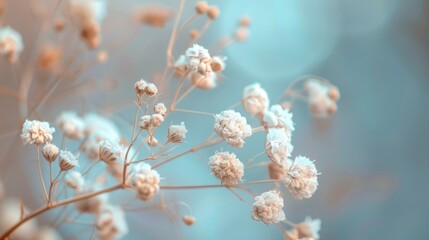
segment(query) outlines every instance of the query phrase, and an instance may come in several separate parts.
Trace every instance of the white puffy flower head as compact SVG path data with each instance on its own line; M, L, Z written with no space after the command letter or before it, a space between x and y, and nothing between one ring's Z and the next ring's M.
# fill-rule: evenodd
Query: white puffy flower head
M49 162L54 162L58 156L60 151L58 147L51 143L48 143L44 145L42 149L42 153L45 159Z
M117 141L104 140L100 142L99 155L100 160L101 160L107 163L115 162L116 161L122 157L124 149Z
M244 174L244 167L242 162L238 159L234 153L224 152L217 152L212 156L210 157L209 161L209 165L211 170L215 177L222 181L220 182L225 185L230 185L239 183Z
M23 51L24 47L22 38L20 34L16 31L10 27L3 27L5 28L0 28L0 54L3 55L8 58L9 61L13 63L17 61L19 57L19 54Z
M212 72L211 66L211 62L212 60L208 50L201 46L196 44L194 44L194 45L186 50L185 54L188 66L188 69L193 72L197 72L203 75L207 75Z
M161 115L165 117L166 113L167 113L167 109L164 103L157 103L154 107L154 112Z
M65 175L65 181L68 187L77 191L82 191L85 185L85 180L80 172L76 171L68 171Z
M175 70L175 74L179 76L180 77L184 77L188 70L188 62L186 56L182 54L179 57L176 61L174 65Z
M145 163L141 163L134 166L133 170L132 179L132 184L134 188L137 192L137 196L141 199L145 201L151 201L154 196L158 193L160 189L159 185L160 181L160 177L157 171L152 169L150 165Z
M253 116L256 116L261 115L265 113L269 106L269 100L267 92L262 88L261 87L259 83L255 83L244 88L243 95L242 103L245 110L247 112Z
M128 224L127 226L125 215L123 211L119 206L115 206L107 204L102 207L100 212L96 216L96 222L95 226L98 237L102 240L106 240L119 239L126 235L128 232Z
M255 197L254 201L253 206L252 218L255 220L264 222L266 224L271 224L280 222L285 220L285 214L283 210L284 204L283 198L279 194L278 192L274 191L263 192L261 195Z
M300 239L305 238L314 239L316 240L320 238L319 233L319 232L321 228L321 220L319 219L313 219L310 217L306 217L305 221L298 224L297 225L296 229L298 230L299 237Z
M164 121L164 117L160 114L153 114L151 117L151 124L155 127L157 127L161 125Z
M28 144L33 144L33 143L37 145L44 144L52 141L53 137L52 135L55 131L55 128L51 128L48 122L41 122L37 120L25 120L22 131L21 137L24 145L30 143Z
M77 140L81 139L84 135L85 127L85 123L82 118L78 116L75 112L64 112L57 118L56 122L58 126L63 132L64 136L69 138L72 139Z
M336 101L339 99L339 94L338 89L334 88L330 88L319 80L315 79L310 79L305 82L304 88L308 95L309 109L313 116L318 117L325 117L329 115L334 113L337 109ZM333 89L335 91L330 91Z
M191 79L192 84L196 86L197 88L205 90L209 90L215 88L217 85L217 74L213 72L206 74L208 75L203 75L197 72L193 73L192 72Z
M186 137L186 133L188 132L184 123L182 121L180 125L170 125L168 131L168 141L174 143L182 143L183 141Z
M225 63L226 59L226 57L216 56L215 55L212 59L211 67L214 72L220 72L224 70L226 65Z
M287 135L291 136L293 131L295 130L294 124L292 119L293 115L289 110L290 109L283 109L281 105L274 105L270 107L270 110L265 113L263 119L265 125L270 128L283 128Z
M317 189L318 183L317 174L318 176L317 170L313 162L307 158L302 156L297 156L291 165L288 173L285 177L284 181L287 188L294 196L297 199L310 198L314 193Z
M62 171L67 171L79 165L78 159L77 159L79 155L78 154L74 154L68 151L66 151L60 150L60 152L59 156L60 162L59 164Z
M239 147L239 148L243 147L244 143L244 139L252 135L252 131L251 127L247 122L246 118L242 117L240 113L236 112L233 110L227 110L215 115L215 122L214 129L218 135L224 139L229 144L234 147Z
M280 165L287 160L287 158L291 156L291 153L293 149L290 136L287 135L283 129L273 128L269 128L266 138L265 150L269 158L274 162Z

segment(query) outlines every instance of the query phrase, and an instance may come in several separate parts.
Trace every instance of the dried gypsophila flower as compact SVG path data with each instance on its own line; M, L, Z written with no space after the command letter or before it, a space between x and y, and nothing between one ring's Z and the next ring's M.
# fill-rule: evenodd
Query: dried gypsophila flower
M38 63L40 69L44 70L51 69L56 66L59 62L62 54L62 52L61 48L48 45L43 48L39 56Z
M139 123L139 127L142 129L148 130L152 125L152 117L149 115L143 115L140 119Z
M96 216L95 227L98 237L102 240L120 239L128 233L128 224L127 226L125 215L123 211L119 206L114 206L109 204L105 204L102 208L100 212Z
M182 221L188 226L190 226L194 224L196 220L195 219L193 216L186 215L182 217Z
M57 125L62 131L65 137L76 140L82 139L84 135L85 128L85 124L84 120L80 117L78 116L76 112L68 111L66 112L62 112L59 116L56 121Z
M212 60L208 50L201 46L196 44L194 44L194 45L186 50L185 55L187 63L187 67L190 71L199 73L202 75L207 75L212 72L211 66L211 62Z
M257 221L261 221L267 224L271 224L280 222L285 220L285 214L283 210L284 204L283 199L277 191L269 191L263 193L260 195L255 197L254 200L253 207L252 218Z
M152 126L157 127L161 125L164 121L164 117L160 114L153 114L151 117L151 125L154 125Z
M156 85L153 83L148 83L145 89L146 94L149 96L153 96L157 94L158 93L158 89Z
M60 160L59 165L61 170L63 171L67 171L77 166L79 166L79 163L77 158L79 157L79 154L74 154L69 151L60 150L59 158Z
M48 122L42 122L37 120L33 120L31 121L27 119L26 119L23 125L23 127L21 137L22 140L24 145L30 143L28 144L33 144L33 143L37 145L44 144L52 141L53 137L52 135L55 131L55 128L51 128Z
M122 157L124 149L117 141L104 140L100 142L99 153L99 159L109 164L116 161Z
M184 123L182 121L180 125L170 125L168 131L168 141L174 143L182 143L183 141L186 137L186 133L188 132Z
M318 79L308 79L304 84L304 89L307 93L309 98L308 100L309 104L309 109L313 116L318 117L325 117L331 115L337 111L337 106L336 102L339 98L339 90L335 87L329 87Z
M161 115L165 117L166 113L167 113L167 109L164 103L157 103L154 107L154 112Z
M59 148L55 145L51 143L47 143L43 146L42 150L42 154L47 161L51 163L55 161L59 154Z
M288 172L288 169L289 161L285 161L280 165L277 163L272 162L268 163L267 167L268 171L268 175L271 180L280 180L284 179L284 178Z
M192 84L196 86L197 88L205 90L209 90L215 88L217 85L217 74L214 72L212 72L206 75L203 75L198 72L194 72L191 76L191 80Z
M9 62L14 63L18 60L19 56L19 54L23 51L24 47L23 41L21 35L16 31L10 27L2 27L4 28L0 28L0 54L8 58Z
M225 57L219 56L215 56L212 58L211 67L214 73L215 72L220 72L224 70L226 65L225 62L227 58Z
M143 96L146 92L146 88L148 84L145 80L142 79L140 80L136 82L135 81L134 87L135 91L138 96Z
M301 156L297 156L289 168L289 173L284 177L284 182L288 190L293 194L296 199L310 198L314 193L317 189L318 183L317 174L318 176L317 170L313 162L309 159L305 157Z
M266 138L265 151L270 159L272 161L280 165L287 161L287 158L291 156L291 152L293 151L293 146L291 143L291 138L286 133L283 129L273 128L269 128Z
M320 238L319 233L319 232L321 228L321 220L319 219L313 219L310 217L306 217L304 221L298 224L297 224L296 228L298 232L299 236L300 239L307 238L316 240Z
M211 170L215 177L219 179L223 185L231 185L239 183L244 174L244 166L242 162L238 159L234 153L224 152L217 152L209 158L209 165Z
M267 92L262 88L261 87L259 83L255 83L244 88L242 102L243 107L245 111L253 116L257 116L261 115L265 113L269 106L269 100Z
M289 137L291 137L292 133L295 129L294 124L292 119L293 115L289 110L290 109L283 109L281 105L274 105L270 107L270 110L265 113L263 119L264 125L269 128L282 128Z
M196 13L202 15L200 14L204 14L208 11L209 7L207 3L208 2L202 1L200 1L195 4L195 9Z
M76 171L68 171L65 175L65 181L68 187L69 187L74 190L78 191L82 191L85 185L85 180L80 172Z
M160 189L159 185L160 177L157 171L152 169L150 165L145 163L139 163L133 167L132 177L131 178L133 187L136 191L139 198L145 201L151 201L154 196L158 193Z
M247 122L246 118L242 117L240 113L236 112L233 110L227 110L215 115L215 122L214 129L217 134L224 139L229 144L234 147L242 148L244 144L244 139L252 135L252 131L251 127Z

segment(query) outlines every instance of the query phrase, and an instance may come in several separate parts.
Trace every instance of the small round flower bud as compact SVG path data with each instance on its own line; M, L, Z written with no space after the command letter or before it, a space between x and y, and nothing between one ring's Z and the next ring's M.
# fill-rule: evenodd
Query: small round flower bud
M103 162L109 163L117 161L118 159L122 157L123 150L124 150L122 146L121 146L117 143L112 142L108 140L104 140L100 143L99 152L99 156L100 160L105 161Z
M151 83L150 83L146 86L145 91L148 96L153 96L157 94L158 92L158 90L155 84Z
M136 191L139 198L145 201L151 201L154 196L158 193L160 189L159 185L160 177L157 171L152 169L150 165L145 163L141 163L134 166L132 178L132 184Z
M249 33L247 28L243 27L239 27L235 33L235 36L236 40L240 41L241 42L246 41L248 38Z
M215 177L222 181L220 182L225 185L230 185L239 183L244 174L244 167L242 162L237 158L235 154L227 152L218 152L214 154L216 155L211 156L209 160L209 165L211 170Z
M340 93L337 87L331 87L328 92L328 94L329 98L333 100L334 101L338 101L340 98Z
M195 219L194 217L187 215L186 215L182 217L183 222L188 226L190 226L194 224L196 220Z
M79 165L78 161L77 159L79 155L78 154L74 155L71 152L67 151L60 150L60 152L59 156L60 162L59 164L62 171L67 171Z
M56 21L55 20L54 27L54 28L56 32L60 32L63 31L64 27L65 29L65 21L61 19Z
M134 84L134 87L135 91L138 96L142 96L144 95L146 91L145 91L148 84L145 80L142 79L138 81Z
M198 14L203 14L207 12L209 8L208 3L204 1L200 1L195 4L195 10L197 13Z
M219 72L224 70L225 68L225 62L226 58L217 56L215 56L212 58L211 67L214 72Z
M189 36L191 39L195 39L199 37L200 36L200 32L198 30L194 29L192 29L191 31L190 29Z
M282 209L284 205L283 199L278 192L274 191L269 191L264 193L254 198L252 218L257 221L261 221L266 224L278 223L285 220L285 214Z
M283 109L286 109L291 110L293 107L293 103L288 101L283 103L281 104L283 105L281 105Z
M186 137L186 133L188 132L183 121L180 125L170 125L170 126L168 130L168 141L174 143L182 143L183 141Z
M160 114L153 114L151 118L151 122L153 126L157 127L161 125L164 121L164 117Z
M210 19L215 20L219 15L219 11L218 7L214 6L211 6L207 11L207 15Z
M319 219L313 219L310 217L306 217L306 219L302 222L298 224L297 223L296 229L301 239L314 239L316 240L320 238L319 233L319 232L321 228L321 220Z
M296 199L310 198L314 193L317 189L318 185L318 181L317 177L318 173L314 163L307 158L302 156L297 156L289 168L289 173L284 177L284 182L288 190L293 194Z
M251 23L251 19L247 16L245 16L241 18L240 21L240 26L245 27L249 27Z
M154 107L154 112L163 116L165 116L167 111L167 109L164 103L157 103Z
M151 121L152 117L149 115L143 115L140 119L139 123L139 127L142 129L148 130L151 126L152 120Z
M255 83L245 87L243 93L242 103L244 110L253 116L262 115L263 115L268 108L269 106L269 100L267 92L261 87L259 83Z
M48 143L44 145L42 149L42 153L45 159L50 163L55 161L59 154L59 148L53 144L49 143Z
M65 177L65 181L68 187L69 187L77 191L81 191L83 188L85 184L85 180L80 172L74 171L70 171L66 173Z

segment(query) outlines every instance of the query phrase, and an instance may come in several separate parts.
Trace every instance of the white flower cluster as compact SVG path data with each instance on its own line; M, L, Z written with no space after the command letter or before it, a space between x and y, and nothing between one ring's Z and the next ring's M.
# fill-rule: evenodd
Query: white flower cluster
M150 96L154 96L158 93L158 89L156 85L153 83L149 83L142 79L141 79L134 84L134 88L139 100L140 105L142 103L141 98L145 95Z
M69 0L69 13L72 17L77 23L81 32L82 39L86 42L89 47L93 48L97 47L100 43L100 28L101 21L105 18L107 11L107 2L104 0Z
M238 159L234 153L224 152L217 152L209 158L209 165L211 170L215 177L219 179L223 185L231 185L239 183L244 174L244 167L242 162Z
M168 131L168 141L174 143L182 143L183 141L186 137L186 133L188 132L184 123L182 121L180 125L170 125Z
M108 140L104 140L100 142L99 155L99 159L109 164L110 163L117 161L122 158L123 158L124 151L124 147L120 145L116 140L115 142Z
M285 214L283 210L284 204L283 198L279 194L278 192L274 191L263 192L261 195L255 197L254 199L252 217L255 220L264 222L265 224L269 224L278 223L285 220Z
M16 31L10 27L2 27L4 28L0 28L0 54L4 56L12 63L16 62L19 58L19 54L23 51L24 47L23 41L21 35Z
M309 239L314 239L316 240L320 238L319 233L319 232L321 228L321 220L319 219L313 219L310 217L306 217L306 219L302 222L298 224L297 224L296 228L300 239L306 238Z
M255 83L244 88L242 102L243 107L245 111L253 116L262 116L267 110L269 106L269 100L267 92L262 88L261 87L259 83Z
M58 147L51 143L47 143L43 146L42 151L42 153L44 157L47 161L51 163L55 161L58 156L60 151Z
M196 44L194 44L194 45L186 50L185 55L188 69L192 72L197 72L201 74L202 75L207 75L212 72L211 63L212 59L208 51L208 50L201 46Z
M62 130L65 137L76 140L82 139L84 135L85 128L85 124L84 120L80 117L78 116L76 112L68 111L66 112L62 112L59 116L56 121L58 127Z
M157 171L152 169L150 165L145 163L140 163L133 167L132 175L131 179L133 188L135 189L139 198L145 201L151 201L154 196L158 193L160 189L159 185L160 181L160 177Z
M128 232L128 227L126 221L125 215L123 211L119 206L115 206L107 204L102 207L101 212L96 215L96 220L95 226L98 237L102 240L106 240L119 239L126 235Z
M266 143L265 150L268 156L271 160L279 165L281 165L287 162L287 158L291 156L291 152L293 151L293 146L291 143L291 138L286 133L283 129L273 128L269 128L268 133L266 137Z
M37 120L25 120L22 131L21 138L23 142L24 145L30 143L28 144L33 144L39 145L47 143L52 141L53 137L52 135L55 131L55 128L51 128L48 122L41 122Z
M321 81L316 79L310 79L305 82L304 88L308 95L309 99L308 98L309 104L309 109L312 114L317 117L325 117L331 115L337 111L337 106L336 102L339 100L340 96L339 92L337 88L332 86L328 86Z
M294 196L297 199L310 198L314 193L317 189L318 183L317 174L318 176L317 170L313 162L307 158L302 156L297 156L289 168L288 174L285 176L284 181L287 188Z
M217 134L221 137L229 144L234 147L242 148L244 144L244 139L252 135L252 131L251 127L247 122L246 118L241 116L241 114L232 110L227 110L215 115L215 122L214 129Z
M79 164L78 160L79 154L74 154L69 151L60 150L59 157L60 162L59 163L60 167L62 171L67 171L77 166L79 166Z
M293 131L295 130L293 120L292 121L293 114L288 110L290 109L283 109L281 105L274 105L270 107L270 110L265 113L263 119L264 124L269 128L283 128L286 133L290 138L291 136Z

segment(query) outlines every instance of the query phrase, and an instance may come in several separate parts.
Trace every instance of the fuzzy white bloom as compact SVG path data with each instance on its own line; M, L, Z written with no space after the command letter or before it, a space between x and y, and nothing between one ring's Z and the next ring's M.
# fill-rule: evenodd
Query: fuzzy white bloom
M74 171L68 171L65 175L65 181L68 187L69 187L77 191L82 191L85 185L85 180L80 172Z
M153 114L151 117L151 124L155 127L157 127L161 125L164 121L164 117L160 114Z
M64 136L65 136L71 139L77 140L81 139L84 135L85 128L85 124L82 118L78 116L75 112L67 111L69 112L62 112L60 116L58 117L56 121L57 125L63 132Z
M74 18L82 25L88 24L90 22L94 21L100 23L104 19L107 14L107 2L104 0L69 0L69 10L72 17Z
M45 159L50 163L55 161L59 154L59 148L53 144L52 143L48 143L44 145L42 149L42 153Z
M295 129L294 124L292 119L293 115L289 110L290 109L283 109L281 105L274 105L272 106L271 106L269 111L267 111L264 115L263 120L266 126L270 128L283 128L287 135L290 137Z
M55 131L55 128L51 128L48 122L41 122L37 120L33 120L31 121L27 119L24 123L23 126L21 137L24 145L30 143L28 144L33 144L33 143L37 145L44 144L52 141L53 137L52 135Z
M108 200L108 194L101 194L76 202L75 203L76 207L79 212L84 213L93 213L95 214L100 212L103 206L107 204ZM101 190L102 188L98 183L94 183L90 185L86 184L84 187L81 191L77 191L76 194L83 194L95 192Z
M141 96L145 94L145 90L146 90L148 83L144 80L142 79L140 80L136 82L135 81L134 87L135 91L138 96Z
M244 139L252 135L252 131L251 127L247 122L246 118L242 117L240 113L236 112L233 110L227 110L215 115L215 122L214 129L218 135L224 139L229 144L234 147L239 147L239 148L243 147L244 143Z
M230 185L239 183L244 174L244 167L242 162L238 159L234 153L224 152L217 152L209 158L209 165L211 170L215 177L222 181L220 182L225 185Z
M115 206L107 204L101 210L101 212L96 215L96 223L95 225L98 237L102 240L106 240L119 239L126 235L128 232L128 224L127 226L125 215L123 211L119 206Z
M18 199L13 199L7 198L0 201L0 232L4 232L14 225L20 221L21 217L21 208ZM34 218L28 220L21 226L14 231L11 236L11 239L31 239L31 238L37 230L37 222ZM31 211L24 206L24 210L27 214Z
M54 229L50 227L45 226L43 227L38 229L36 233L33 238L30 239L32 240L61 240L63 239L59 233Z
M224 70L226 65L225 63L226 59L226 57L216 56L215 55L212 59L211 67L214 72L220 72Z
M287 188L294 196L297 199L310 198L314 193L317 189L318 183L317 174L318 176L317 170L313 162L307 158L302 156L297 156L291 165L288 173L285 177L284 181Z
M158 93L158 89L156 85L152 83L148 83L147 87L145 89L146 94L149 96L153 96L157 94Z
M139 123L139 127L143 129L147 130L151 127L152 123L152 117L149 115L143 115L140 119Z
M157 171L152 169L150 165L145 163L141 163L134 166L133 171L132 180L132 184L137 193L137 196L141 199L145 201L151 201L154 196L158 193L160 189L159 185L160 177Z
M115 162L116 161L122 157L124 149L117 141L104 140L100 142L99 155L100 160L101 160L107 163Z
M338 89L334 88L330 88L319 80L315 79L309 79L304 83L304 88L308 95L309 109L313 116L318 117L325 117L333 113L337 110L336 100L340 99L339 98L339 94Z
M267 167L268 171L269 178L273 180L283 180L286 175L288 172L289 161L283 161L280 166L278 163L276 163L272 162L268 163Z
M318 239L320 238L319 233L319 232L321 228L321 220L319 219L313 219L310 217L306 217L305 221L302 222L298 224L297 225L296 230L297 228L300 239L304 238L317 240Z
M194 45L186 50L185 54L188 66L188 69L193 72L197 72L201 74L202 75L207 75L212 72L211 66L211 62L212 60L208 50L201 46L196 44L194 44Z
M164 103L157 103L154 107L154 112L161 115L165 117L166 113L167 113L167 109Z
M270 160L280 165L287 160L287 158L291 156L291 153L293 149L293 145L291 143L291 138L286 133L283 129L273 128L269 128L266 138L265 150Z
M77 158L79 157L79 154L74 154L69 151L66 151L60 150L60 152L59 156L60 162L59 164L62 171L67 171L77 166L79 166L79 163Z
M247 112L253 116L256 116L261 115L265 113L269 106L269 100L267 92L262 88L261 87L259 83L255 83L244 88L242 102L242 104L246 112Z
M206 74L208 75L203 75L197 72L193 73L192 72L191 79L192 84L196 86L197 88L205 90L209 90L215 88L217 85L217 74L213 72Z
M183 141L186 137L186 133L188 132L184 123L182 121L180 125L170 125L168 131L168 141L174 143L182 143Z
M24 47L22 38L20 34L16 31L10 27L3 27L5 28L0 28L0 54L3 55L8 58L9 61L13 63L17 61L19 57L19 54L23 51Z
M274 191L263 192L261 195L255 197L254 199L252 217L254 220L261 221L267 224L277 223L285 220L285 214L283 210L284 204L283 198L279 194L278 192Z

